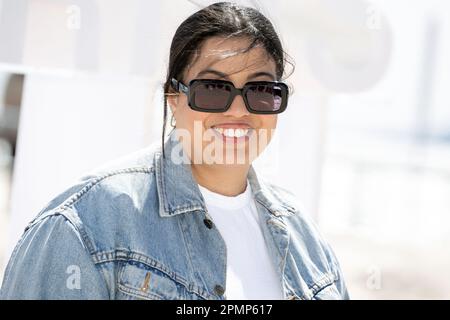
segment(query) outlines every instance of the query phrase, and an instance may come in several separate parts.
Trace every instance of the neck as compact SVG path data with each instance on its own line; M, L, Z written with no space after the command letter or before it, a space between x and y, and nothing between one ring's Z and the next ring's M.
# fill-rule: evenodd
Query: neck
M235 165L231 166L219 165L211 165L191 164L192 172L197 183L213 192L227 196L235 196L245 191L247 183L247 176L250 165Z

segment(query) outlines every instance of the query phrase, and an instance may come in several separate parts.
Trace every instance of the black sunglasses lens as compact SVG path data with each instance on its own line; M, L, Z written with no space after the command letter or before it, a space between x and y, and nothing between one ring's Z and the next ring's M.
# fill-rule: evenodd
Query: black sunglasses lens
M193 91L193 100L196 107L209 110L220 110L224 109L227 105L230 97L231 92L231 88L229 85L221 83L214 83L208 82L206 83L198 83Z
M286 88L280 85L276 84L266 84L256 85L256 84L250 86L246 92L246 96L248 103L253 110L260 112L274 113L278 112L281 108L283 103L283 97L286 97Z

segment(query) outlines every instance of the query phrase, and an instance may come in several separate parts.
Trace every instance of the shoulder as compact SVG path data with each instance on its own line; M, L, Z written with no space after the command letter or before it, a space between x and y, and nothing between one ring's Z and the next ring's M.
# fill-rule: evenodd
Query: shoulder
M258 180L259 188L257 198L260 198L262 202L265 202L266 206L270 207L275 215L281 215L288 216L292 215L302 218L309 219L310 215L304 204L296 194L284 187L280 185L273 182L266 177L258 173Z
M146 147L118 158L114 159L99 166L84 174L81 179L85 180L93 178L104 178L115 175L143 171L152 171L154 167L154 161L155 155L161 151L161 142L155 142Z
M256 199L264 205L278 220L283 222L297 239L307 240L309 245L316 245L320 246L324 243L323 238L320 232L312 214L296 194L286 188L275 183L260 175L259 174L258 179L260 188L258 193L255 195Z
M298 196L291 191L280 185L270 182L266 182L267 190L278 203L278 207L284 208L281 215L284 221L294 228L296 232L301 232L303 236L307 235L310 237L321 241L323 237L320 232L312 212L308 209Z
M46 217L28 229L17 244L6 268L0 294L0 299L104 299L110 297L101 274L97 271L89 254L90 249L75 226L62 215L53 215ZM83 286L72 283L70 279L80 279L82 276Z
M265 198L270 200L270 205L276 210L274 210L279 216L279 220L283 222L291 233L293 242L299 241L303 242L308 248L322 252L329 262L333 262L332 252L329 252L331 248L320 230L312 212L308 209L298 196L291 191L284 187L269 181L263 179Z
M135 183L141 179L151 179L155 170L154 162L155 154L160 151L160 146L156 142L147 147L108 162L85 173L73 184L55 198L43 210L53 209L59 207L66 207L71 205L82 199L87 193L114 192L119 192L130 193L133 191L127 188L131 183ZM54 202L55 199L58 201Z
M29 224L26 229L45 220L47 216L61 215L72 223L83 239L91 239L96 241L102 238L112 237L114 232L117 232L120 225L138 224L145 205L150 209L152 199L156 208L157 202L154 172L154 157L159 151L159 145L155 143L147 147L107 163L90 171L49 202Z

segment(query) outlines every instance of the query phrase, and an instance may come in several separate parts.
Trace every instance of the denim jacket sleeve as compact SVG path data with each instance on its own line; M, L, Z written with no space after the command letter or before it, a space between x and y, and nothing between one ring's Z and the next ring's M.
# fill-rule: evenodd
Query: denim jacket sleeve
M61 215L50 215L33 224L26 230L13 252L5 272L0 295L0 299L109 299L109 295L104 277L94 263L80 235L70 221Z
M344 280L344 275L341 268L338 260L332 248L327 244L326 244L331 261L332 266L337 279L335 284L343 300L349 300L350 296Z

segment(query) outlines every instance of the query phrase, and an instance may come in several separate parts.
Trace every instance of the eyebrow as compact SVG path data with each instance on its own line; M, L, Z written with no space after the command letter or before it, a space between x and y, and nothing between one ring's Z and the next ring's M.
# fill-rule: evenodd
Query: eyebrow
M206 69L197 74L197 77L202 76L206 74L213 74L221 78L224 78L229 79L228 75L222 72L212 69Z
M213 74L221 78L228 79L230 77L226 74L217 70L211 69L205 69L197 74L197 77L204 76L202 75L209 74ZM247 80L254 78L261 77L265 76L270 78L273 82L277 79L276 78L272 73L264 71L261 71L250 74L247 78Z
M276 77L271 73L270 72L260 71L261 72L256 72L252 74L251 74L247 77L247 81L249 79L260 77L262 77L264 76L268 77L273 81L277 80L276 79Z

